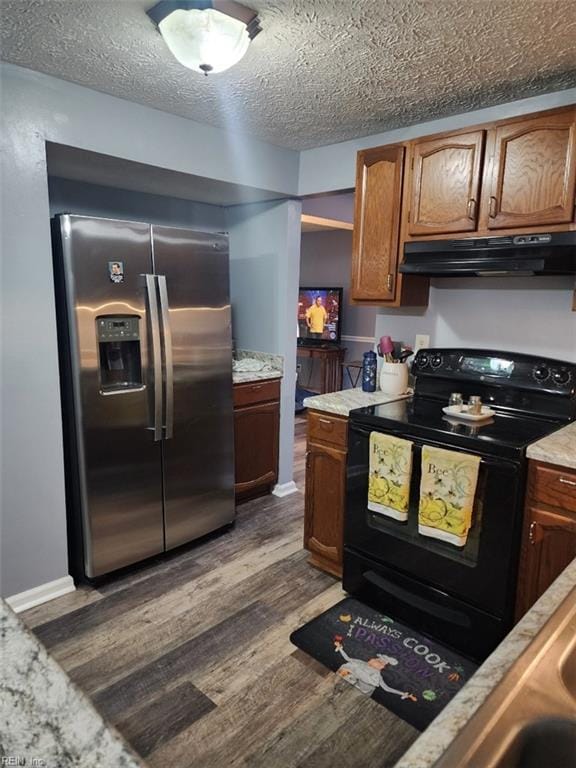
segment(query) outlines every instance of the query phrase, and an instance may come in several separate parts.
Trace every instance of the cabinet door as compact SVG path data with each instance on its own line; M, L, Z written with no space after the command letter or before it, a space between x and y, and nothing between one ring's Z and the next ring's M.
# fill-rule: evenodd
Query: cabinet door
M265 489L276 482L278 461L279 423L279 402L272 402L234 410L235 438L235 494L247 495L260 489Z
M413 146L413 170L410 203L409 235L419 235L474 231L477 226L477 216L482 157L485 131L479 131L448 137L416 142Z
M308 447L306 469L305 524L304 546L312 553L311 561L336 575L341 575L343 536L343 515L345 495L346 469L346 452L324 445L309 442Z
M394 301L397 273L402 185L405 148L401 146L391 146L359 152L357 159L355 217L353 243L351 298L355 300Z
M571 222L574 216L576 161L575 110L552 115L536 118L501 126L495 130L494 143L494 154L489 203L489 228L501 228L523 226L535 226Z
M550 511L537 506L527 508L528 518L523 537L517 601L517 619L522 616L544 592L562 571L576 556L576 515L562 511Z

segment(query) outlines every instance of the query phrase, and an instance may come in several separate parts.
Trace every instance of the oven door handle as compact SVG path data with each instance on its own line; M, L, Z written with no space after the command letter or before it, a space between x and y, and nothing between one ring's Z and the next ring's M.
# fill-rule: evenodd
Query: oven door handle
M439 605L428 599L414 593L409 590L399 586L381 576L373 571L368 571L363 574L365 579L381 590L393 596L415 608L446 622L468 628L472 626L469 617L464 613L454 609Z
M350 428L352 432L368 438L372 432L376 432L401 438L412 442L413 446L420 449L426 445L440 448L451 451L455 451L465 453L469 455L478 456L478 453L468 449L463 449L458 446L442 444L440 445L420 439L411 438L406 436L406 431L401 429L379 430L367 429L353 425ZM497 458L487 458L480 455L481 465L488 467L500 467L503 465L512 465L516 466L516 463L512 460Z

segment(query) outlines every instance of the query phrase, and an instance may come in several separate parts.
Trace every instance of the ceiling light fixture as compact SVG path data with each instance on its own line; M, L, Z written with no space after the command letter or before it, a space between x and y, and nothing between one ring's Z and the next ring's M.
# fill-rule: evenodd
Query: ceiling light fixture
M163 0L147 11L148 16L153 20L172 54L185 67L206 75L225 71L241 60L248 48L250 42L261 30L256 12L232 0Z

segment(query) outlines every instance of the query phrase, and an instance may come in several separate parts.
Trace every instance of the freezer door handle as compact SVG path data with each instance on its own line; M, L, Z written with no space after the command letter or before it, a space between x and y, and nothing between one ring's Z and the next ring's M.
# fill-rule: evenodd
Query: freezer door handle
M146 285L147 301L150 325L153 377L153 426L149 428L153 431L154 442L162 440L162 379L161 348L160 329L157 298L155 275L147 274L145 276Z
M165 418L164 435L165 439L169 439L173 436L174 392L173 358L172 343L172 337L170 321L168 296L166 280L165 276L161 275L157 277L159 290L163 337L164 359L165 393Z

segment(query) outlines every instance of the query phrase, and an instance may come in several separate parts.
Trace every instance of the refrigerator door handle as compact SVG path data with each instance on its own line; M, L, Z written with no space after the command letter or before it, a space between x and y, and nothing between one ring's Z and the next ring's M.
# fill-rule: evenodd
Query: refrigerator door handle
M165 439L169 439L173 437L174 393L173 358L172 343L172 337L170 321L168 296L166 278L164 275L157 276L159 290L164 346L165 386L166 397L165 404L165 430L164 435Z
M160 329L155 276L151 274L145 275L148 308L150 323L153 376L154 381L153 392L153 426L149 428L153 431L153 438L155 442L162 440L162 381L161 348Z

